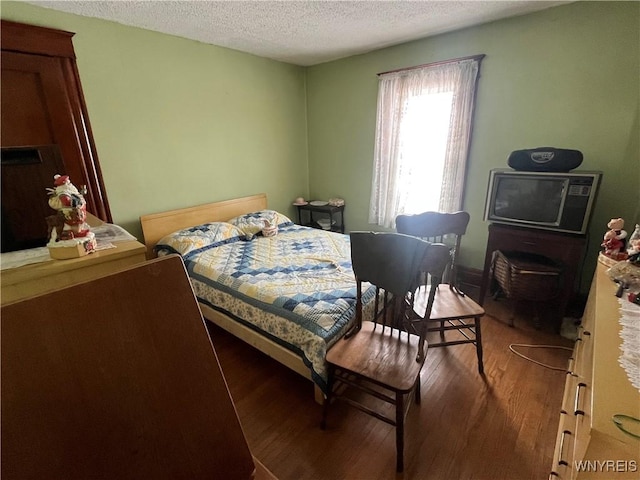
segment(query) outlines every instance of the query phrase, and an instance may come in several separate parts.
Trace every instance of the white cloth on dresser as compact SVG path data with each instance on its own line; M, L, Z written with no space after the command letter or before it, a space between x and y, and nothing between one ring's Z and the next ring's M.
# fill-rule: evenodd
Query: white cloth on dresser
M619 299L621 316L619 320L621 325L620 336L622 340L620 347L621 353L619 359L620 364L626 372L629 379L633 386L640 391L640 305L637 305L627 300L625 295Z
M0 254L0 269L2 270L21 267L26 265L46 262L52 259L46 246L29 249L10 252ZM91 227L91 231L95 234L97 243L96 251L112 248L115 248L114 241L127 241L136 240L136 238L121 227L117 225L108 223L104 223L98 226Z

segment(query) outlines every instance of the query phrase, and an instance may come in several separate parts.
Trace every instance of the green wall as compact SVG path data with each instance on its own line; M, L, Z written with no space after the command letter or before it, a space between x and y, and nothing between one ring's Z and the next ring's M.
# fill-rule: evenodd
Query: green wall
M551 146L580 149L586 157L580 169L604 170L604 179L592 223L584 286L588 281L608 218L624 216L630 231L640 218L640 107L640 2L579 2L311 67L306 69L215 46L15 2L2 1L0 14L4 19L73 31L81 78L114 220L141 238L139 215L262 192L268 193L270 206L293 216L291 200L297 196L325 199L336 196L345 197L347 230L373 229L367 222L373 154L377 84L376 73L439 60L484 53L464 205L473 217L460 255L463 266L482 268L488 226L482 219L488 170L505 166L508 153L519 148Z
M628 231L638 221L640 152L638 123L640 78L640 2L579 2L567 5L405 44L312 67L307 70L310 193L313 198L343 197L346 201L346 223L349 230L373 229L367 222L373 157L377 90L377 73L446 59L484 53L477 99L475 123L469 161L464 208L470 212L472 219L461 251L461 263L472 268L482 268L486 246L487 224L482 218L489 169L506 166L510 151L524 148L550 146L580 149L585 157L580 169L604 171L604 178L592 223L584 284L588 284L608 218L621 216L627 220Z
M265 192L271 207L292 215L291 199L308 193L305 69L232 50L100 20L63 13L26 4L2 1L1 15L4 19L76 32L73 40L83 89L114 221L142 240L139 215Z

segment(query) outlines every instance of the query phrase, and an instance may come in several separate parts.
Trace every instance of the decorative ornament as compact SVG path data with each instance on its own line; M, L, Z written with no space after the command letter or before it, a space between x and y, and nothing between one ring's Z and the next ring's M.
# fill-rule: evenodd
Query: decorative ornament
M264 237L271 237L277 235L278 231L278 227L274 220L270 221L271 220L264 220L264 226L261 231Z
M47 245L51 258L61 259L76 258L93 252L96 248L95 234L90 231L90 227L86 222L86 202L83 195L87 192L84 188L81 193L72 183L67 175L54 175L54 188L47 188L49 206L57 213L46 218L49 229L49 241Z
M613 218L608 222L607 226L609 229L604 235L601 245L604 255L616 261L626 260L628 255L626 249L626 243L627 233L624 229L624 220L621 218Z
M627 252L629 262L638 266L640 266L640 224L635 224L635 230L629 238Z

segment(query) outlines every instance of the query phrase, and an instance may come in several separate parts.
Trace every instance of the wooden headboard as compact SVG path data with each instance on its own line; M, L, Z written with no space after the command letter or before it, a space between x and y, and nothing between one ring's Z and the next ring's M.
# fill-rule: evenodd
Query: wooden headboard
M164 236L181 229L209 222L226 221L239 215L262 210L267 208L267 197L264 193L251 196L206 204L163 212L141 216L140 219L148 260L155 257L154 247Z

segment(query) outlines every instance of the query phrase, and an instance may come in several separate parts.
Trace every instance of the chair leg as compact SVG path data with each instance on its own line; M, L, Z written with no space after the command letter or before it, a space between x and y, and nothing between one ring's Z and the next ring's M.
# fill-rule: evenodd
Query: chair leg
M401 392L396 392L396 438L397 472L402 474L404 465L403 464L404 436L404 403L403 405L404 396Z
M515 327L515 319L517 308L517 301L514 299L512 299L511 311L510 312L509 326L511 327Z
M478 364L478 370L481 375L484 373L483 359L482 338L481 332L480 317L475 317L475 329L476 345Z
M332 365L328 365L328 369L327 392L326 397L323 404L323 410L321 422L320 427L322 430L326 430L326 420L331 399L333 386L334 368Z
M533 318L534 328L539 331L542 327L540 313L539 305L536 303L534 303L533 310L534 313Z
M414 390L415 403L420 405L421 399L421 377L419 373Z

